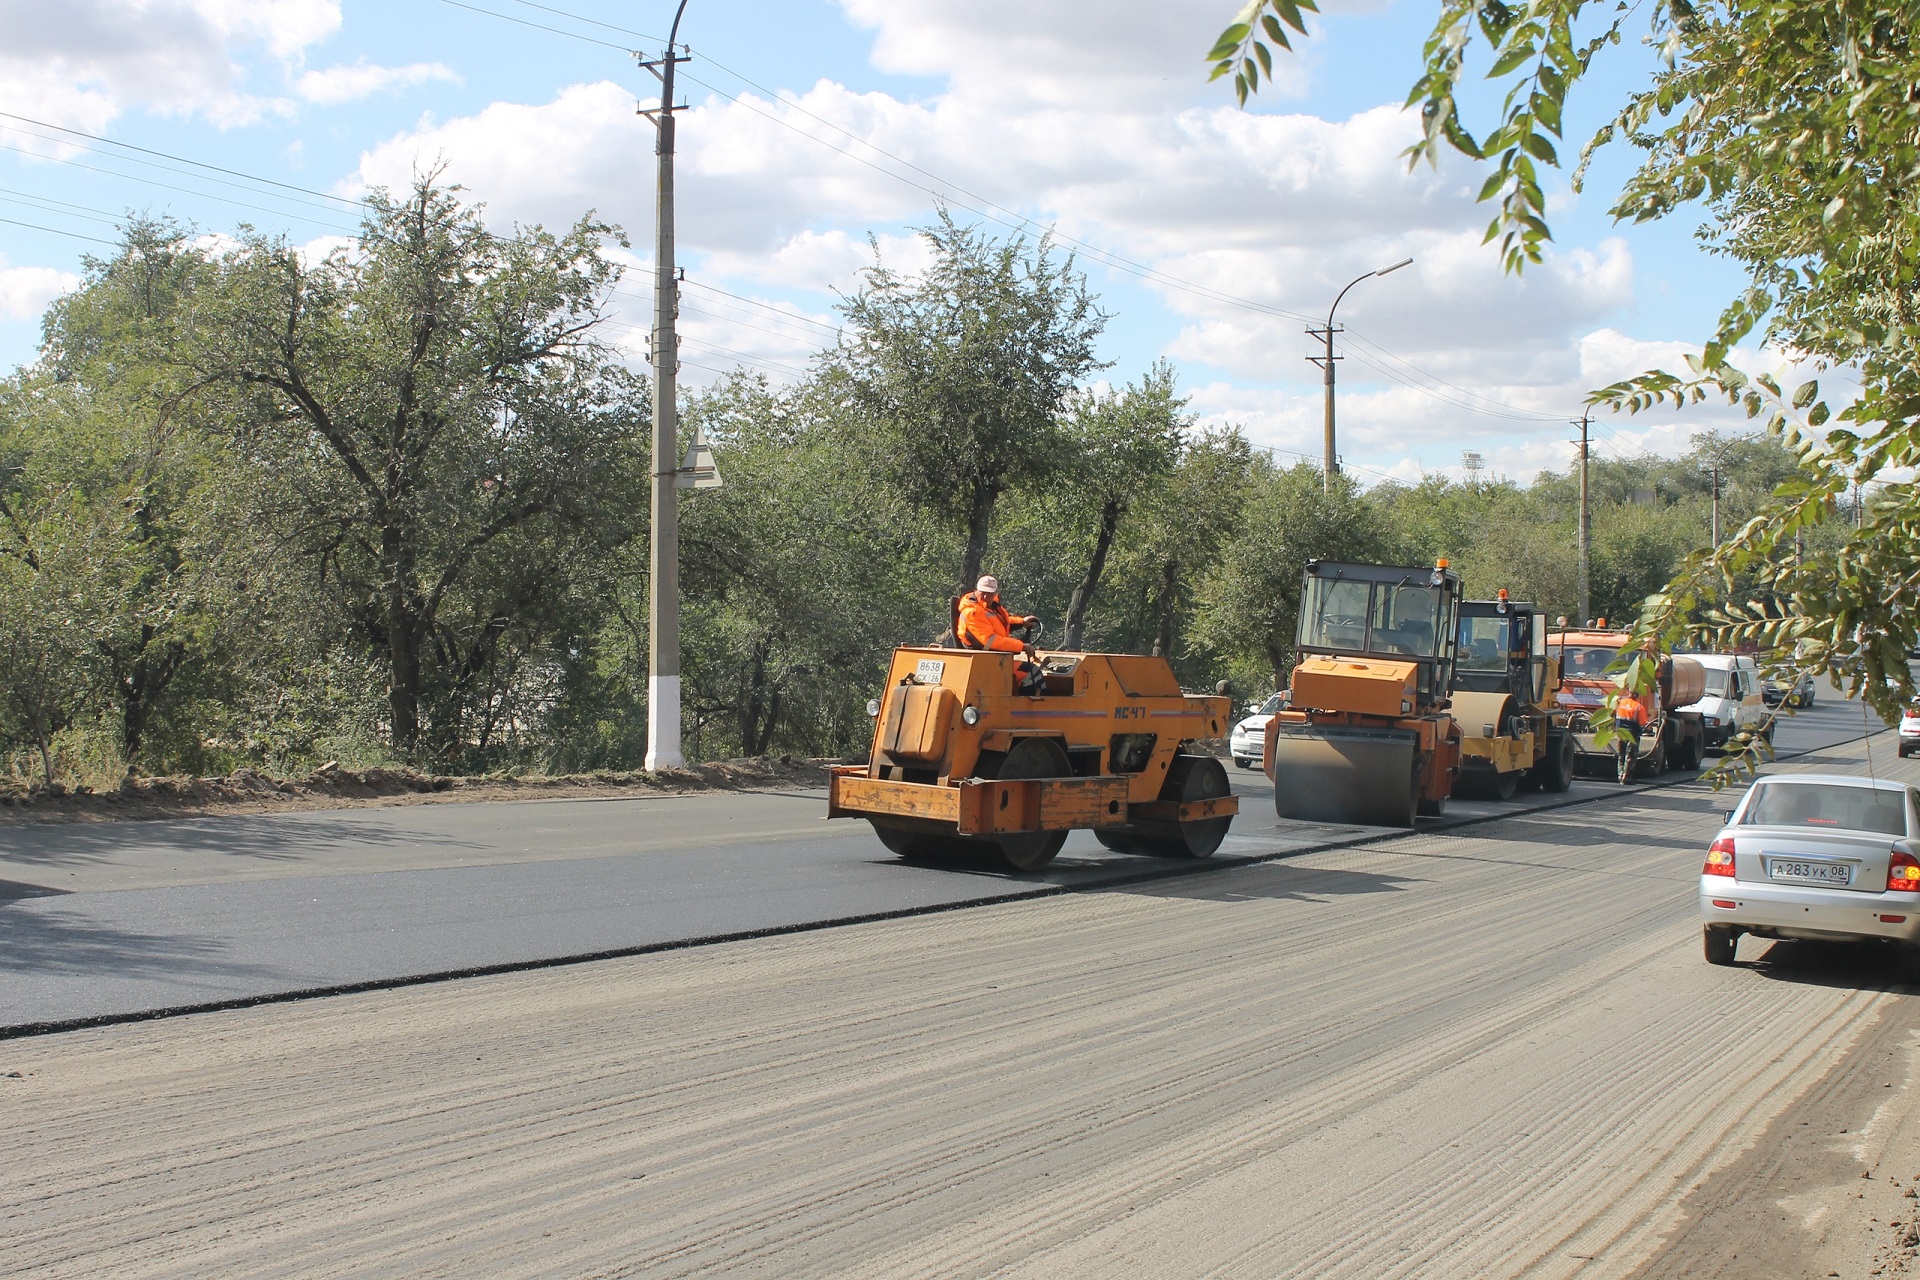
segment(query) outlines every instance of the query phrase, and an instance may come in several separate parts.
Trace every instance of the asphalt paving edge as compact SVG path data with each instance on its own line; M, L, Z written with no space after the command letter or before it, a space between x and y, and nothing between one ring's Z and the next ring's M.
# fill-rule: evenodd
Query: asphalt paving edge
M1389 829L1262 854L1182 862L1082 884L1038 885L1031 890L987 895L934 904L651 943L627 947L308 988L132 1012L0 1026L1 1041L250 1008L556 968L847 927L1116 888L1267 863L1306 854L1361 847L1424 834L1440 834L1526 816L1626 798L1649 791L1697 785L1703 774L1685 778L1663 779L1505 812L1446 819L1410 830ZM1778 761L1834 749L1874 736L1873 730L1817 747L1776 755Z

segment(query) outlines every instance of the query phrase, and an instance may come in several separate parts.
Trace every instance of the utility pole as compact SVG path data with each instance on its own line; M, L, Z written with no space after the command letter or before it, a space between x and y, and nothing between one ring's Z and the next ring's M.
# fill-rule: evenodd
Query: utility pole
M1330 492L1332 475L1337 472L1335 412L1335 363L1340 357L1335 355L1334 335L1344 330L1333 326L1330 311L1329 324L1324 328L1310 328L1306 331L1310 336L1324 340L1324 355L1308 357L1309 361L1323 368L1324 405L1323 418L1324 444L1323 477L1323 493Z
M1324 340L1324 355L1306 357L1310 362L1321 366L1324 373L1324 440L1323 493L1330 492L1332 476L1338 472L1335 425L1335 362L1342 357L1335 356L1334 335L1344 329L1334 324L1334 315L1340 302L1348 291L1363 280L1388 274L1413 263L1411 257L1389 266L1366 273L1352 281L1339 292L1330 311L1325 328L1310 327L1306 331L1310 337Z
M676 53L678 28L687 0L680 0L663 57L639 62L662 82L659 108L640 112L652 118L657 132L657 180L655 317L651 333L651 360L654 370L649 623L648 746L644 764L648 771L682 766L678 567L677 490L678 468L676 382L678 366L677 312L678 282L675 267L674 184L673 166L675 127L674 74L676 65L691 58Z
M1588 468L1589 458L1589 432L1592 410L1586 409L1576 424L1580 428L1579 451L1579 499L1577 523L1578 595L1578 613L1580 625L1585 626L1590 623L1590 561L1591 537Z
M1709 471L1711 483L1711 547L1717 551L1721 540L1720 500L1721 492L1721 470L1717 455L1709 464Z

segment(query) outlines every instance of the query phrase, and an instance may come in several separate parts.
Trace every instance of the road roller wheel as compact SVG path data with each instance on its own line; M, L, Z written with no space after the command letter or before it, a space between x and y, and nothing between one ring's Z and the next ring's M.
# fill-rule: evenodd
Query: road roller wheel
M1546 753L1532 772L1536 775L1542 790L1551 793L1564 793L1571 787L1576 767L1576 750L1571 736L1563 733L1549 735Z
M1495 774L1490 781L1491 798L1501 801L1511 800L1517 792L1520 781L1520 774L1517 770Z
M920 826L869 819L876 835L885 847L905 861L923 863L977 858L980 853L979 842L969 840L954 833L951 824L925 824L925 826L945 829L925 830Z
M1137 848L1128 850L1161 857L1206 858L1217 850L1232 822L1232 815L1183 822L1139 821L1130 824ZM1176 754L1158 798L1163 801L1184 803L1229 796L1230 787L1224 767L1212 756Z
M1029 738L1020 740L1010 749L992 776L1000 780L1072 777L1071 763L1060 745L1052 739ZM1028 872L1039 870L1052 861L1064 844L1068 833L1063 830L993 836L991 840L980 839L977 843L995 846L1006 863L1014 870Z

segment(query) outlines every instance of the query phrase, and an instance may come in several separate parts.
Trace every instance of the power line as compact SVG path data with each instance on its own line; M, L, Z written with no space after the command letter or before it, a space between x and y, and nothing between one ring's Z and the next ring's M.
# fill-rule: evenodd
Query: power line
M1531 412L1460 386L1427 371L1356 332L1348 329L1347 336L1418 375L1464 396L1493 407L1484 411L1496 416L1558 424L1564 420L1558 416Z
M783 311L772 304L740 295L703 281L690 277L683 282L705 290L716 293L754 307L766 310L784 318L813 325L836 335L840 332L840 326L829 322L816 320L801 313Z
M0 188L0 201L24 205L35 210L116 226L121 222L119 218L104 211L91 209L87 206L71 205L65 202L48 200L23 193L9 193Z
M504 21L630 54L639 52L624 46L615 44L592 37L486 9L457 0L439 0L444 4ZM546 6L532 6L539 9ZM587 19L577 19L583 21L592 21ZM548 10L556 13L562 11Z
M101 238L7 218L0 217L0 223L73 238L118 248L117 242L105 240Z
M658 43L664 43L665 38L622 27L529 0L512 0L528 8L540 10L594 26Z
M365 200L336 196L332 194L247 173L153 149L117 141L97 135L45 122L8 112L0 111L2 117L120 149L158 157L257 183L318 197L352 207L364 206Z

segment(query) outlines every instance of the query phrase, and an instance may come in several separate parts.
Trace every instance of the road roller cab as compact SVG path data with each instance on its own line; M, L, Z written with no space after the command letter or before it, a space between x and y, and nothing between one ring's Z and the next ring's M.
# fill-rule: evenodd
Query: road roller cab
M869 763L838 768L829 777L829 817L866 817L887 847L908 860L985 855L1027 872L1050 863L1072 829L1089 828L1111 850L1157 856L1206 857L1217 848L1238 808L1219 759L1189 750L1194 741L1218 737L1228 729L1230 698L1184 694L1166 659L1133 655L1053 653L1038 657L1043 679L1037 696L1015 692L1017 654L945 648L904 647L895 651L885 689L868 707L876 723Z
M1458 649L1452 682L1451 709L1461 735L1461 766L1452 795L1509 799L1523 782L1551 792L1566 792L1573 778L1576 747L1567 731L1567 714L1558 707L1559 675L1557 657L1548 656L1547 620L1532 603L1511 600L1503 588L1494 599L1461 602Z
M1448 709L1456 652L1462 586L1443 559L1432 566L1404 567L1309 561L1304 575L1289 707L1269 722L1264 765L1274 784L1276 810L1280 817L1412 827L1416 813L1439 814L1451 789L1459 761L1459 734Z

